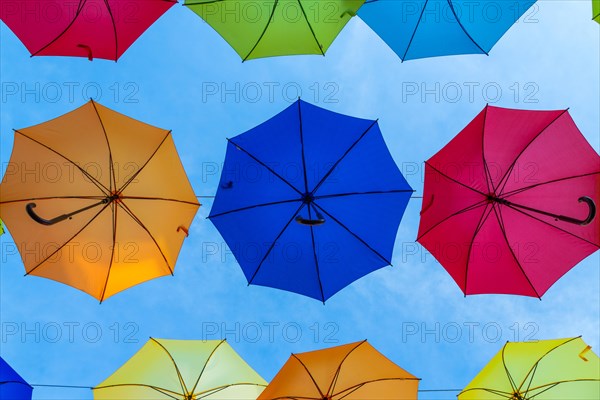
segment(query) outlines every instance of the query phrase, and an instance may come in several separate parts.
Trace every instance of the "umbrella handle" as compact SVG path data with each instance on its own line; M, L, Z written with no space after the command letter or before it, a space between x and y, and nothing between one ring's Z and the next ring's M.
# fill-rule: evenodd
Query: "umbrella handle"
M87 51L88 60L91 61L93 61L93 56L92 51L90 46L82 44L78 44L77 47L80 48L81 48Z
M596 215L596 205L593 199L587 196L583 196L578 199L578 202L584 202L588 205L589 210L587 218L582 220L566 216L560 215L556 218L562 221L579 225L584 226L590 224L594 219Z
M317 214L317 219L306 219L300 216L297 216L295 220L301 225L310 226L318 226L323 225L326 221L321 214Z
M110 200L107 198L99 202L75 211L70 213L61 215L51 219L45 219L36 214L33 209L37 206L36 203L28 203L25 208L27 213L32 219L38 223L46 226L50 226L63 221L67 219L71 219L75 215L82 212L102 204L107 204Z

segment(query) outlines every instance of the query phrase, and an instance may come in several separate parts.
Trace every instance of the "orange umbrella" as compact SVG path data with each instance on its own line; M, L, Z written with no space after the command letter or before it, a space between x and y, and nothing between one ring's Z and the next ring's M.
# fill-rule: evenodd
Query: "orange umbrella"
M157 277L172 274L181 246L199 206L179 158L170 132L135 120L91 101L74 111L42 124L15 131L14 149L0 188L0 215L15 241L28 274L55 280L82 290L101 301L132 286Z
M310 352L293 354L259 397L258 400L292 399L321 400L390 400L417 399L417 394L419 379L409 373L392 362L365 341Z

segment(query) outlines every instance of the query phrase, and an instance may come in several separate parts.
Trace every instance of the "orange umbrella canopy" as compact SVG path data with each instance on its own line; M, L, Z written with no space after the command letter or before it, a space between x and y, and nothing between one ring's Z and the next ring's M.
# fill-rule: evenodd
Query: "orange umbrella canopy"
M14 148L0 188L0 215L19 249L27 274L39 276L58 281L82 290L101 301L125 289L148 280L173 273L179 252L199 205L179 158L170 131L151 126L123 115L91 101L82 107L50 121L24 129L15 130Z
M388 359L366 341L362 341L311 352L293 354L259 397L258 400L292 399L337 400L391 400L417 399L417 394L419 379L404 370Z

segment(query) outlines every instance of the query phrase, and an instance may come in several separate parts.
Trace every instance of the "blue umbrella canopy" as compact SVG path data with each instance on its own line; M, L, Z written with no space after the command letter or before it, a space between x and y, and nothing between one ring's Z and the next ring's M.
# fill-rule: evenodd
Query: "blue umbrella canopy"
M356 118L335 113L299 100L278 115L251 130L229 140L219 188L209 217L224 238L241 267L249 283L281 289L324 301L354 281L373 271L390 264L395 239L402 216L413 191L392 159L376 121Z
M481 0L477 1L465 0L367 0L358 14L388 45L402 60L407 60L440 56L464 54L487 54L496 43L517 20L534 4L536 0Z
M30 400L32 397L32 392L33 388L7 363L0 357L0 399L7 400Z

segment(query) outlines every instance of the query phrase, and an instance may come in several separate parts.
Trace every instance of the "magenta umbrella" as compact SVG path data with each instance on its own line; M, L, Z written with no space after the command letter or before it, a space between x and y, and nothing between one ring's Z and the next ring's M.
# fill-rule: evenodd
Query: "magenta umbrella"
M21 0L19 1L2 1L0 8L0 19L9 27L28 49L32 56L66 56L109 59L116 61L155 21L177 2L176 0Z
M446 146L426 162L425 185L418 241L427 248L450 274L465 294L497 293L541 297L557 280L578 263L600 247L600 230L596 210L600 195L600 158L578 129L567 110L549 111L516 110L488 106Z

